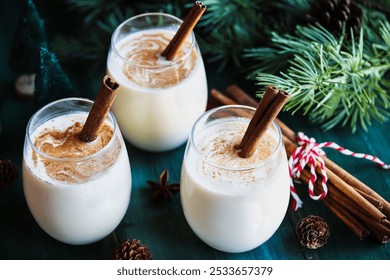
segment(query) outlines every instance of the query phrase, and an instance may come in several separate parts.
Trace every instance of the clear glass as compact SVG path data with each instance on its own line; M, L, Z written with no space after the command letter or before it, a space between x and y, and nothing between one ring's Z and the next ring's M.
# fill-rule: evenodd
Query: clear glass
M112 108L125 139L139 148L150 151L164 151L173 149L185 143L189 136L192 125L200 115L204 113L207 101L207 83L205 69L200 51L193 32L189 35L179 54L171 61L164 59L160 54L178 29L182 21L172 15L160 13L148 13L133 17L122 23L113 33L107 61L107 72L121 87Z
M254 112L254 108L239 105L220 107L207 112L198 119L194 125L185 152L181 175L181 201L185 218L196 235L210 246L221 251L234 253L247 251L256 248L268 240L276 231L280 225L286 213L289 201L289 178L286 155L280 131L275 122L258 143L256 154L248 160L238 157L234 147L240 140ZM263 152L260 147L268 147Z
M73 120L80 120L84 122L94 102L85 99L77 98L68 98L56 101L43 107L32 116L27 126L25 140L23 158L23 184L24 194L29 208L35 220L44 231L54 238L62 242L75 245L81 245L95 242L109 235L118 225L127 211L130 199L132 182L130 166L127 150L113 114L109 113L105 121L113 130L113 135L104 147L91 155L72 158L55 157L44 152L36 145L36 137L43 132L45 127L62 131L71 125ZM50 169L53 165L55 170L55 176L50 175ZM64 178L57 175L64 174Z

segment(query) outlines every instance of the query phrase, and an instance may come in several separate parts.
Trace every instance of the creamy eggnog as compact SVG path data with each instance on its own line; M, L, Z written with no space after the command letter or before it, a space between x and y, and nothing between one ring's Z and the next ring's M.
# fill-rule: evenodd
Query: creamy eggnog
M107 62L107 73L121 86L117 97L112 108L124 136L129 142L140 148L151 151L162 151L172 149L182 144L187 140L192 126L196 119L205 111L207 100L207 84L203 60L193 34L185 41L175 59L171 61L160 55L176 32L180 22L177 18L164 14L145 14L123 23L113 34L112 43ZM154 18L169 22L164 26L143 26L133 31L129 31L133 25L139 24L141 20L154 22Z
M89 112L77 112L77 102L86 102L78 99L73 107L73 112L48 118L43 121L37 121L33 119L40 115L34 115L28 126L23 159L23 184L26 201L33 216L42 229L57 240L70 244L85 244L97 241L105 237L112 232L121 221L127 210L131 192L131 176L128 155L119 131L113 122L108 120L101 127L98 138L94 141L89 143L82 142L78 137ZM65 100L68 104L71 100Z
M240 158L235 147L239 144L250 120L249 118L240 116L240 110L246 110L253 114L252 110L244 106L244 109L237 108L233 110L223 107L217 111L207 112L195 125L188 143L182 167L181 182L181 198L184 214L190 226L197 236L212 247L225 252L242 252L254 249L269 239L281 224L287 209L289 198L289 180L286 156L279 130L274 126L268 130L259 143L255 154L249 158Z

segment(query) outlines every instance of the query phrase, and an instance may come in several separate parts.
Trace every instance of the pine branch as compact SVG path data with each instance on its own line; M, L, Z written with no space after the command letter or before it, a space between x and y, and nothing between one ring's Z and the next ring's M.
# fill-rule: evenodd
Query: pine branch
M288 66L289 60L296 54L300 54L311 50L313 44L320 44L329 45L339 50L341 49L342 45L331 33L321 26L312 26L309 28L301 26L297 26L296 31L296 35L281 35L275 32L271 32L271 40L272 44L268 47L263 47L248 49L244 51L244 57L252 60L253 68L254 69L249 75L249 77L253 77L257 75L257 72L264 72L276 74L277 73ZM339 40L343 40L342 36Z
M243 56L243 50L260 45L264 46L268 40L269 34L271 30L283 30L287 32L296 24L290 24L306 9L308 5L308 0L289 0L278 1L262 0L256 1L248 0L240 1L236 0L232 1L228 0L205 0L204 3L209 7L199 23L200 30L202 51L211 57L210 62L219 62L221 71L228 63L232 62L235 66L240 67L247 62Z
M202 1L208 8L198 24L200 31L199 41L203 54L210 57L209 62L216 62L220 63L219 70L221 70L230 62L239 67L241 66L241 62L242 50L252 45L254 41L258 41L262 36L260 25L262 21L262 15L260 12L260 5L262 1L251 1L247 0L243 1L211 0Z
M338 40L324 29L313 27L301 27L297 29L297 36L278 36L274 38L279 43L279 49L293 56L286 71L279 76L263 73L257 75L258 85L265 86L272 84L291 93L291 97L285 108L294 112L299 110L308 115L312 122L322 124L323 129L329 130L337 125L345 126L349 124L353 132L359 127L367 129L373 119L380 122L387 121L390 116L390 97L387 93L390 89L390 83L383 78L390 70L390 23L382 22L380 26L380 36L382 40L381 45L373 45L365 40L362 31L358 43L353 39L348 41ZM376 54L371 56L366 54Z

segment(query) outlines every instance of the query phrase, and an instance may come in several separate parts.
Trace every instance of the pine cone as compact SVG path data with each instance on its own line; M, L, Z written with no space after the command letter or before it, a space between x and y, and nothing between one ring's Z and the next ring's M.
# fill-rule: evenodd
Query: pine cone
M306 20L308 24L312 24L319 23L329 31L336 34L341 32L343 23L345 23L346 27L346 34L349 35L350 33L350 29L352 28L354 35L357 36L360 34L360 30L362 23L363 17L363 13L361 8L356 4L350 0L313 0L309 11L306 15Z
M297 225L296 232L298 239L302 245L310 249L316 249L326 244L330 234L328 225L321 217L312 215L310 215L300 221Z
M144 245L140 246L140 240L133 239L132 242L128 239L124 241L114 249L113 254L115 259L118 260L150 260L152 259L152 255L150 251L146 245Z
M18 171L16 165L11 162L11 161L7 159L8 160L0 160L0 188L4 187L10 183L18 177Z

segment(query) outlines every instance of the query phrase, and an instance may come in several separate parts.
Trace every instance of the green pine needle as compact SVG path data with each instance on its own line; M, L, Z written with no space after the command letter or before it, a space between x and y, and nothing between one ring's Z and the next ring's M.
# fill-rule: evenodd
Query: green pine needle
M286 110L292 110L295 114L298 110L308 115L312 122L322 124L323 129L328 130L338 125L344 126L349 125L354 133L359 126L366 130L371 123L372 119L381 122L387 121L390 116L390 95L386 92L390 91L389 82L383 77L390 71L390 25L387 21L381 23L380 28L381 44L372 45L364 39L364 33L362 29L360 39L356 43L353 38L349 41L344 40L343 36L337 40L331 33L320 27L298 27L296 36L287 35L283 37L274 33L273 42L277 42L279 53L291 55L287 69L278 76L272 74L261 72L257 74L258 85L265 87L271 84L290 93L291 97L285 107ZM367 55L368 53L377 55Z
M256 1L248 0L204 0L203 2L208 8L198 24L200 31L200 44L203 52L210 57L209 62L219 62L221 71L229 62L238 67L243 67L243 50L258 45L264 45L268 40L268 35L271 30L283 30L286 32L292 28L295 17L299 17L308 6L308 0L288 0L278 1L260 0Z
M209 62L220 62L220 71L230 62L239 67L241 66L241 61L242 51L252 45L256 41L263 36L260 26L262 19L262 13L260 13L260 5L265 1L255 1L245 0L241 1L217 0L206 0L202 2L207 6L207 10L202 17L198 25L201 30L201 35L199 41L203 53L209 56Z

